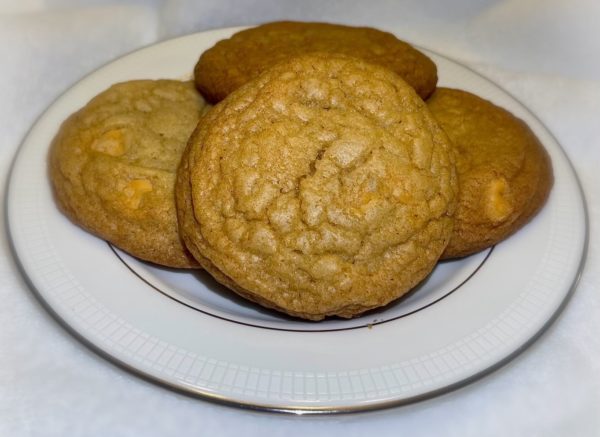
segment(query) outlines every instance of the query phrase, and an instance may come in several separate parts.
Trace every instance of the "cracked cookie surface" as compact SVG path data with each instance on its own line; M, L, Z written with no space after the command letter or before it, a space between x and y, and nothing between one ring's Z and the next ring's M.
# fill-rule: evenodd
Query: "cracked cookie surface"
M258 75L267 68L292 57L312 52L340 53L360 58L369 62L387 67L398 74L413 87L422 98L427 98L435 89L437 81L437 70L433 61L410 45L400 40L393 35L373 28L348 26L324 23L282 21L264 24L260 26L238 32L228 39L223 40L202 54L195 68L195 79L197 87L210 102L220 101L231 92Z
M465 256L487 248L503 240L526 224L544 205L553 183L552 169L550 159L542 144L527 125L509 112L484 99L462 90L439 88L427 102L432 113L458 149L456 162L459 179L460 192L456 214L455 230L442 258L451 258Z
M310 54L280 64L238 90L209 111L191 138L178 171L176 194L181 235L192 253L216 279L248 299L292 315L315 320L332 315L351 317L394 300L408 291L431 271L450 238L457 186L451 143L413 89L391 71L344 55Z
M49 171L56 199L63 212L79 225L133 255L145 260L170 267L198 267L197 263L185 248L178 234L174 197L175 174L181 155L205 105L204 101L195 89L193 83L170 80L141 80L116 84L100 94L64 122L53 142L49 156Z

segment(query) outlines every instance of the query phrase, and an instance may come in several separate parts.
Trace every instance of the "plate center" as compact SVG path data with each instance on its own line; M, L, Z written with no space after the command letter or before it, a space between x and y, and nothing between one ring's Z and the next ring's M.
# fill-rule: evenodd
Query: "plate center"
M294 318L258 305L243 298L217 282L205 270L182 270L165 268L141 261L111 246L114 253L128 268L138 278L156 291L206 315L253 327L290 331L330 331L362 328L402 318L423 310L455 292L459 291L460 287L473 277L488 258L493 248L462 259L440 262L426 279L405 296L384 307L367 312L361 316L350 320L333 318L318 322L312 322Z

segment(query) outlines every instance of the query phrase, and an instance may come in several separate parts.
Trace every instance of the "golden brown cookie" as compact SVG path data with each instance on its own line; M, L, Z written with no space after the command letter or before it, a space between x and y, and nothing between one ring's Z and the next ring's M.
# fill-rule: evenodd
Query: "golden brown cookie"
M334 24L283 21L269 23L236 33L231 38L220 41L213 47L202 54L195 68L195 79L197 87L210 102L218 102L231 92L277 63L298 55L315 52L341 53L357 57L388 68L397 73L413 87L422 98L427 98L435 89L437 78L436 65L424 54L389 33L372 28L347 26Z
M451 258L469 255L498 243L525 225L544 205L553 183L551 161L544 147L526 124L509 112L486 100L465 91L439 87L427 103L431 111L457 148L457 168L460 190L454 233L442 258Z
M50 175L57 201L64 213L84 228L137 257L162 265L174 267L197 267L197 264L184 247L178 234L174 197L175 173L186 142L196 125L205 104L195 89L193 83L170 80L141 80L116 84L93 99L84 107L64 122L52 144L49 157Z
M451 144L418 95L399 76L385 68L342 55L311 53L277 65L236 91L209 111L190 139L178 173L176 192L180 231L190 251L216 279L248 299L295 316L316 320L332 315L352 317L402 296L430 272L451 236L457 185Z

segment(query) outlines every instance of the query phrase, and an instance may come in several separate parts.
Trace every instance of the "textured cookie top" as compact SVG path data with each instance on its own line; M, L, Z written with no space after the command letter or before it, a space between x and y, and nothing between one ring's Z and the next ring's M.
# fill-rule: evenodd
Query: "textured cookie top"
M202 54L195 68L195 79L198 88L209 101L217 102L248 81L258 76L261 72L277 63L298 55L314 52L340 53L356 57L388 68L397 73L414 88L422 98L428 97L435 89L437 78L437 70L435 64L425 55L389 33L372 28L347 26L324 23L313 23L284 21L269 23L236 33L230 38L219 42L213 47Z
M497 243L519 229L543 206L553 182L551 163L545 149L527 125L509 112L490 102L465 91L443 88L439 88L427 102L431 112L457 147L457 170L459 177L460 193L456 216L455 230L443 257L449 258L471 254Z
M311 54L280 64L236 91L210 111L192 137L182 161L176 190L182 235L191 251L215 277L241 294L265 305L305 318L320 319L327 315L350 317L371 308L381 306L405 293L429 273L448 241L451 232L456 183L451 144L414 90L395 74L384 68L342 55Z
M189 267L197 265L182 244L178 235L174 198L175 172L185 145L196 125L205 104L191 83L168 80L151 81L147 80L116 84L90 101L87 105L64 122L52 145L50 153L50 174L58 203L66 214L83 227L136 256L159 264L176 267Z

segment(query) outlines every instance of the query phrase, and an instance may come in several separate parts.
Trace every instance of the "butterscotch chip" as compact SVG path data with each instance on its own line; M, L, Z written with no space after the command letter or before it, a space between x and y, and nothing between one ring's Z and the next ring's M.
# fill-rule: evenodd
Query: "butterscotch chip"
M352 317L402 296L430 272L445 247L452 231L454 200L457 187L451 144L414 90L396 74L384 68L342 55L312 54L296 58L266 71L256 80L240 88L208 112L190 140L178 172L176 191L180 231L187 245L200 264L219 281L249 299L292 315L315 320L332 315Z
M283 21L269 23L236 33L231 38L220 41L214 46L202 54L195 68L195 79L197 87L210 102L218 102L234 90L255 77L268 68L292 57L311 52L339 53L357 57L388 68L397 73L409 83L422 98L427 98L435 89L437 81L437 70L435 64L424 54L389 33L372 28L347 26L334 24Z
M193 83L168 80L148 81L122 82L103 92L64 122L53 142L50 152L50 175L58 205L74 222L137 257L163 265L175 267L197 267L197 264L184 247L178 235L174 198L175 172L187 140L195 127L205 104L194 88Z
M457 147L457 168L459 179L460 192L456 216L455 230L442 258L451 258L469 255L498 243L525 225L544 205L553 183L552 167L549 157L543 146L527 125L509 112L483 99L465 91L443 88L439 88L427 102L431 112Z

